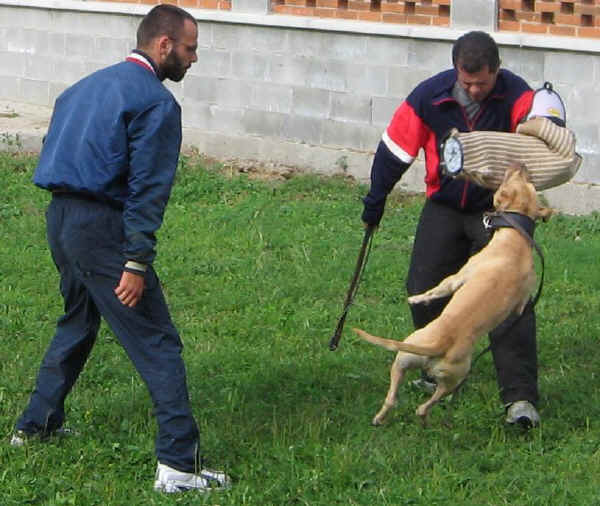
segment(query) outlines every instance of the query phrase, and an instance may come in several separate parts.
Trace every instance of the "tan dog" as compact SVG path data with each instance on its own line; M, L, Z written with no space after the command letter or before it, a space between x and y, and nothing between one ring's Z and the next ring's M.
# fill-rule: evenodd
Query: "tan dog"
M388 411L395 405L398 387L408 369L422 368L437 382L437 388L430 399L418 407L417 412L425 425L430 408L442 398L456 389L466 377L470 369L472 352L476 340L499 325L513 312L521 314L535 286L536 278L531 243L515 228L498 228L485 248L470 258L460 271L444 279L439 285L424 293L408 298L410 304L427 303L435 299L454 294L440 316L425 327L414 332L402 342L373 336L360 329L353 329L362 339L390 350L398 352L391 369L391 383L384 404L371 422L375 425L381 424ZM494 195L494 204L496 211L509 211L525 215L534 220L541 218L547 220L554 211L539 206L535 189L529 181L525 166L514 165L507 169L503 182Z

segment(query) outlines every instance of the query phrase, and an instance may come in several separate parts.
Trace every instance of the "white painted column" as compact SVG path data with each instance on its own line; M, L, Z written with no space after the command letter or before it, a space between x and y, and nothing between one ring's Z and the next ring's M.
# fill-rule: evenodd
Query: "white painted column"
M270 0L232 0L232 12L243 12L248 13L263 14L267 13L270 9Z

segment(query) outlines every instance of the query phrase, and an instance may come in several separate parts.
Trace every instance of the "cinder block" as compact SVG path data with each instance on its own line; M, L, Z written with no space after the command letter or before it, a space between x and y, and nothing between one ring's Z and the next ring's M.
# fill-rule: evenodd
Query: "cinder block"
M372 126L355 123L345 122L330 120L325 120L323 128L323 138L322 143L327 146L339 146L351 149L364 150L373 150L377 145L381 136L381 130Z
M600 114L600 101L589 98L594 94L596 87L591 83L575 87L556 83L555 86L565 103L566 114L569 125L573 124L578 126L587 125L587 122L591 119L597 120Z
M229 109L218 106L210 106L211 116L210 130L221 132L231 135L240 134L244 133L243 119L245 112L239 109Z
M14 76L6 75L8 76L0 75L0 99L15 99L21 97L20 88L20 78ZM1 62L0 67L1 69Z
M323 121L319 119L310 117L295 115L287 115L283 123L281 132L278 136L291 140L317 145L321 143L323 126Z
M54 77L54 72L55 60L48 57L32 55L24 55L25 63L25 77L29 79L49 81Z
M33 54L35 51L35 47L34 42L28 34L32 31L29 29L25 29L17 26L7 29L7 50L11 52L18 53Z
M242 122L245 133L252 135L258 135L270 137L281 137L284 123L287 118L286 114L274 112L265 112L248 109L244 111Z
M211 46L220 49L234 50L235 49L244 48L240 41L246 41L251 38L251 32L249 26L238 25L234 25L215 23L212 27L212 42Z
M411 67L403 68L398 67L389 69L388 87L386 95L390 97L405 97L422 81L434 75L434 72L427 70L422 70L410 68Z
M358 94L373 95L385 95L387 91L387 87L389 68L384 65L369 65L346 63L341 63L337 65L338 71L344 73L346 85L343 89Z
M27 97L27 102L30 103L42 105L49 105L49 81L41 81L30 79L22 79L20 85L21 93L22 97Z
M561 186L544 191L543 194L551 207L566 214L579 215L583 215L600 210L600 185L579 184L572 181Z
M411 69L429 69L432 75L441 71L452 68L452 44L445 42L438 42L426 40L414 40L409 44L408 65Z
M307 68L305 78L305 83L307 86L335 91L343 91L348 88L348 76L347 72L349 64L342 62L331 61L327 62L314 59L307 59Z
M296 56L300 56L320 58L325 50L324 38L322 32L317 32L306 30L295 30L289 32L288 39L288 49L290 53Z
M528 49L516 47L500 47L501 66L510 70L517 74L527 81L530 86L537 87L543 83L545 55L543 50Z
M225 79L219 78L217 80L215 92L216 92L216 104L225 108L244 108L250 103L251 97L251 90L247 82L233 79Z
M232 65L234 76L239 79L245 79L253 81L264 81L267 74L268 65L267 58L262 54L253 52L241 51L236 50L232 54Z
M282 53L287 52L288 36L288 30L276 27L255 27L253 31L245 30L240 34L245 38L240 41L240 47L246 50L251 50L266 53Z
M330 33L318 32L308 32L313 38L317 38L321 48L320 53L317 54L318 58L348 61L359 63L367 62L367 39L359 34Z
M184 98L197 102L208 104L215 104L217 100L217 94L216 90L217 86L217 78L207 77L200 77L193 75L191 75L186 77L183 84L184 94Z
M194 63L188 72L188 75L219 77L228 77L232 76L232 59L231 52L209 48L201 49L197 50L198 62Z
M371 124L375 126L380 126L382 131L390 122L396 109L399 107L403 99L398 98L378 97L373 97L372 117Z
M282 28L260 27L251 27L237 26L237 47L242 50L247 51L255 51L265 53L271 53L276 52L283 53L287 48L288 30Z
M554 80L561 83L578 87L583 83L594 82L594 65L595 57L587 54L577 54L569 52L547 52L545 59L545 74L548 80Z
M61 59L57 58L53 60L54 67L53 76L49 80L67 83L70 85L78 81L95 70L87 66L85 62L80 59ZM103 67L105 66L97 62L96 67Z
M301 57L279 55L275 55L269 59L269 67L267 73L266 80L276 83L303 86L307 85L309 69L313 63L310 59Z
M567 114L567 125L575 133L576 139L576 151L582 154L586 158L589 153L593 153L600 140L600 127L595 119L597 117L594 112L586 116L575 114L573 112L570 101L565 106ZM600 183L596 178L600 178L600 173L594 179L594 183Z
M292 87L288 85L283 85L258 83L251 86L251 97L250 106L253 108L270 112L289 113L292 109L293 91Z
M66 47L68 48L69 56L75 57L75 56L88 59L92 59L93 57L95 48L94 37L90 35L73 34L67 33L66 38Z
M206 48L212 46L213 34L213 23L209 22L198 21L198 48Z
M124 60L128 55L132 48L130 39L120 39L101 37L99 37L94 40L94 46L93 57L95 61L103 62L108 65Z
M61 33L49 32L47 39L48 44L47 49L47 54L57 57L64 57L66 54L66 39L65 34ZM39 54L46 54L43 51Z
M600 161L600 155L597 153L584 152L582 165L577 173L573 178L572 181L576 183L591 184L600 184L600 177L597 168Z
M352 121L367 124L371 123L372 99L368 96L361 96L350 93L342 93L334 92L331 96L331 119L342 121Z
M408 61L410 49L410 40L405 38L388 37L380 36L369 36L367 39L367 59L370 64L381 64L391 66L404 66L408 65Z
M293 99L292 112L297 115L318 118L325 118L329 116L330 108L330 100L331 92L325 89L308 88L300 87L293 87Z
M69 84L65 83L53 82L49 82L49 106L53 107L56 100L61 93L69 87Z
M199 129L205 131L211 130L213 122L213 116L210 105L206 103L196 101L186 98L185 102L185 106L182 106L182 123L185 127Z
M0 75L4 75L18 77L24 77L26 69L26 62L22 55L16 52L8 51L2 51L0 54Z

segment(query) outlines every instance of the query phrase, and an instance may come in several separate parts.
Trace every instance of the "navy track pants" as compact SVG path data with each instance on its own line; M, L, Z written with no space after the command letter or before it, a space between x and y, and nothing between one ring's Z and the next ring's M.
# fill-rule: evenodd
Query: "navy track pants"
M113 292L122 275L125 259L122 254L123 236L122 212L106 204L69 194L55 194L46 212L48 241L53 259L60 274L60 288L64 301L64 315L58 320L55 334L43 359L29 404L16 424L17 429L30 433L50 433L61 427L65 419L64 401L83 368L96 339L101 316L106 320L150 391L158 426L156 454L159 461L182 471L195 471L198 460L198 429L190 408L185 368L181 355L183 346L178 333L171 320L157 275L150 266L145 276L145 290L141 299L134 308L124 306Z

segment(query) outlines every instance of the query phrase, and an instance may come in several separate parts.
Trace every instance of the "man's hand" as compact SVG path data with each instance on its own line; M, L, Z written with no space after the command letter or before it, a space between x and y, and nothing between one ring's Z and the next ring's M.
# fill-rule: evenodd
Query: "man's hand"
M118 286L115 289L115 293L121 302L128 307L132 307L136 306L142 296L145 286L144 276L132 273L127 271L123 271L121 279Z

